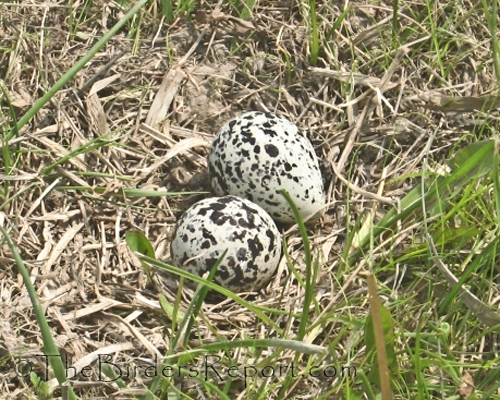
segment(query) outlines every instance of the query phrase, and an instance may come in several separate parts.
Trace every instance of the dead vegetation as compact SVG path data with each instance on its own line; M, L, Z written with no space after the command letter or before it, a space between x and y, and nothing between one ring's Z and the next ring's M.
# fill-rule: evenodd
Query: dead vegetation
M317 66L310 66L310 32L305 1L257 1L249 20L242 20L229 5L200 1L194 14L181 16L170 26L164 23L154 1L133 23L134 30L123 30L8 143L15 155L11 171L0 170L4 190L0 198L0 224L8 228L31 274L60 350L78 368L95 364L99 353L112 354L114 362L145 364L169 351L171 324L160 309L157 297L160 286L170 302L175 302L177 282L157 278L158 287L150 286L140 265L131 256L124 241L124 232L133 229L143 232L152 242L158 259L169 260L169 240L177 217L189 204L206 195L206 153L212 137L227 119L246 110L268 110L283 113L307 132L320 157L330 204L324 218L308 232L321 266L315 297L320 312L361 319L367 314L366 286L355 265L337 272L346 239L346 228L375 205L379 213L396 203L412 186L425 156L439 164L459 141L464 143L490 136L497 126L497 102L485 99L496 87L488 32L480 22L481 12L476 3L452 2L449 6L435 2L432 23L421 17L426 5L404 4L399 12L399 43L391 39L392 3L345 2L351 9L335 30L331 30L345 9L330 2L317 1L322 48ZM124 13L117 2L84 2L71 11L65 3L18 2L0 5L0 80L19 119ZM31 383L14 372L16 358L41 353L42 344L28 295L5 243L0 249L1 355L0 398L27 398L34 395ZM229 300L219 304L205 304L197 329L191 334L190 347L215 341L276 336L252 312ZM255 304L300 314L303 293L283 259L277 274L265 290L248 298ZM350 344L359 342L359 332L346 333L339 319L326 320L316 315L305 341L324 346L339 336L334 352L339 364L351 362ZM128 398L144 391L143 375L127 380L127 390L119 392L116 384L78 377L73 386L80 396ZM290 387L290 395L317 397L339 383L339 377L322 379L302 378ZM302 242L296 228L288 230L288 249L296 269L303 270ZM292 339L297 327L294 319L282 314L274 320ZM388 275L384 283L404 297L403 276ZM435 43L436 34L429 29L443 23L448 33L438 37L447 44ZM7 126L11 117L4 95L0 124ZM256 361L248 353L234 355L234 362L243 365ZM284 351L279 363L290 364L294 352ZM412 305L416 317L427 308L417 300ZM180 308L186 308L192 292L185 288ZM170 192L175 195L149 196L140 191ZM182 391L188 391L198 383L186 379ZM44 367L41 359L34 363L40 375ZM446 13L455 12L452 27Z

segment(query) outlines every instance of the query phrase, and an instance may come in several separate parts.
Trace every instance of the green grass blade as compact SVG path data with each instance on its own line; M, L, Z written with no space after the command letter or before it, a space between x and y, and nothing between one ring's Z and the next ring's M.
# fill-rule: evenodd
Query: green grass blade
M82 145L68 153L52 164L44 168L40 173L41 176L45 175L51 172L53 169L67 161L77 156L91 151L96 149L100 149L111 144L115 142L115 140L105 140L102 136L94 139Z
M342 23L351 10L351 5L348 6L348 7L344 9L340 15L336 20L333 25L328 31L325 36L325 41L329 41L335 32L341 27Z
M240 297L236 294L216 284L198 276L190 273L184 270L145 256L140 256L139 259L147 262L152 265L168 271L175 274L191 280L205 285L210 289L212 289L220 293L225 296L230 298L251 311L265 323L269 325L279 333L282 334L282 329L264 313L264 311L276 314L281 314L286 315L290 313L281 310L277 310L260 306L256 306Z
M223 350L242 348L263 347L261 348L271 347L282 348L291 350L305 354L320 354L327 351L326 347L310 344L295 340L283 339L242 339L240 340L236 340L211 343L198 347L185 355L179 356L180 358L179 362L186 362L192 359L198 355L207 352L213 352Z
M9 97L7 90L0 81L0 88L5 98L5 102L6 102L9 108L10 119L11 118L13 122L12 124L13 128L9 134L7 126L1 126L2 142L2 148L3 162L6 175L9 175L11 171L12 157L9 144L8 146L9 140L13 137L18 135L18 131L16 128L16 115ZM6 194L8 190L8 183L6 180L4 183L4 190ZM3 116L0 114L0 118Z
M18 136L19 132L17 128L17 116L11 101L7 90L3 84L4 83L0 83L0 89L1 89L4 96L9 109L9 115L13 123L12 124L12 129L9 135L5 137L5 141L4 145L11 139L15 136Z
M251 16L251 13L255 5L256 0L245 0L247 1L243 2L243 8L240 14L240 18L244 20L249 20Z
M171 23L175 20L174 11L173 5L171 0L161 0L162 10L163 15L167 18L166 19L167 23Z
M197 288L193 297L193 302L190 303L188 309L186 310L185 317L181 323L180 330L181 332L186 324L186 331L189 332L194 324L195 320L199 313L203 304L205 298L209 291L209 289L205 284L200 284ZM212 268L207 278L207 282L213 282L213 280L220 264L226 256L228 250L225 250L224 252ZM189 338L188 335L185 335L184 340L183 347L186 347ZM177 344L178 338L176 337L174 343Z
M306 333L306 329L309 322L310 321L309 310L314 294L314 290L315 282L313 281L312 260L312 256L310 243L305 225L298 209L290 195L286 190L281 189L277 191L285 197L291 208L299 228L299 230L303 242L306 268L305 287L305 293L304 302L302 305L302 310L297 337L298 341L302 341ZM282 399L284 397L292 379L291 375L288 375L279 394L278 399ZM298 359L299 355L297 352L294 358L295 363Z
M173 335L168 352L168 355L172 355L182 337L184 334L184 342L183 346L186 347L189 337L189 333L200 310L209 288L204 283L200 283L195 292L193 298L185 312L183 314L183 318L179 326L175 335ZM152 400L152 396L156 391L162 378L160 374L153 379L153 380L149 388L149 390L145 400ZM207 283L212 281L220 264L227 254L227 249L219 258L211 270L207 279ZM163 363L162 368L170 365L169 359L165 359ZM176 308L180 307L178 301L176 304ZM175 326L175 321L174 319L172 326Z
M398 16L399 4L399 0L393 0L393 7L392 14L393 12L392 25L392 45L394 50L396 50L399 46L398 40L399 34L399 21Z
M206 194L206 192L172 192L157 190L151 190L132 188L124 188L118 191L120 193L112 192L108 192L109 189L105 187L72 186L57 186L53 189L63 191L73 191L90 192L98 194L105 194L108 196L113 196L115 197L123 195L127 197L137 197L141 198L148 197L164 197L186 195L202 194Z
M491 37L492 56L495 74L498 83L500 80L500 43L498 39L497 33L498 27L498 0L492 0L491 2L484 0L482 2L485 15L488 25L490 31Z
M76 397L66 375L66 371L61 356L53 338L42 306L30 278L30 275L25 266L23 261L12 240L4 227L0 226L0 230L12 253L14 259L21 275L28 292L38 324L40 328L44 345L44 350L49 362L60 385L67 382L68 386L68 395L71 400L76 400Z
M285 197L291 208L298 225L304 247L305 260L306 266L305 291L305 297L301 319L297 336L298 340L302 340L305 335L307 324L309 320L309 307L312 301L312 298L314 294L314 283L312 279L313 274L312 269L312 256L310 244L306 228L299 211L288 192L283 189L277 191Z
M319 53L319 42L318 27L316 11L316 0L309 0L309 12L311 23L311 40L310 45L311 49L310 62L311 65L316 65L318 59Z
M390 391L390 384L388 380L398 369L394 346L394 320L389 312L380 301L374 275L370 274L368 277L368 287L370 299L370 313L365 324L365 341L367 353L375 355L378 363L374 364L368 376L373 383L374 383L384 392Z
M155 255L153 247L143 233L138 231L130 231L125 233L125 239L128 246L131 250L147 256L155 259ZM141 264L147 275L149 282L152 283L153 281L148 263L142 262Z

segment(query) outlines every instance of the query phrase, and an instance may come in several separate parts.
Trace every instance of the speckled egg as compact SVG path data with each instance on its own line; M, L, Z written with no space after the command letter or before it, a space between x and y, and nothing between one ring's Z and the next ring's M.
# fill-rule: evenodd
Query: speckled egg
M283 223L294 223L295 219L288 203L278 190L285 189L291 195L303 218L315 214L314 220L320 216L320 210L325 204L325 192L318 161L313 146L296 125L283 116L272 113L256 112L247 112L227 123L221 128L211 146L208 158L209 175L213 192L217 195L233 195L246 198L257 204L267 211L275 221Z
M171 243L171 255L173 264L200 276L211 269L227 248L226 256L218 268L214 280L218 284L234 292L251 291L259 290L264 284L268 282L276 270L281 256L281 236L274 221L262 208L246 199L233 196L226 196L204 199L190 207L177 222Z

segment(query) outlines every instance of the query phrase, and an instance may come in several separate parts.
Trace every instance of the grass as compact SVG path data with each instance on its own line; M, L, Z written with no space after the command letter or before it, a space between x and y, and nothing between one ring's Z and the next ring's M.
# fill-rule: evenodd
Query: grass
M29 294L36 318L37 323L40 328L44 345L44 355L47 355L46 359L52 368L60 385L68 382L61 356L53 337L43 309L34 287L31 282L29 274L24 263L7 231L2 227L0 227L0 232L9 247ZM71 385L69 385L67 395L69 399L76 399L73 391Z
M217 15L211 2L164 1L70 2L68 6L0 3L0 129L2 134L0 168L0 263L2 314L1 398L109 397L118 395L138 398L365 399L500 399L498 343L498 241L500 217L500 186L498 172L497 82L500 73L497 3L387 1L375 4L351 1L348 8L326 1L303 0L285 5L264 0L220 1ZM168 243L178 214L207 193L203 175L207 148L214 133L231 115L250 109L267 109L286 114L301 126L316 147L332 202L321 221L306 228L301 220L284 235L285 256L278 274L263 292L247 296L231 293L206 278L194 276L168 264ZM65 366L58 357L51 358L51 382L41 382L45 366L29 356L40 352L69 354L73 364L97 369L99 360L88 356L108 348L114 364L104 364L105 375L117 383L96 384L96 376L71 378L64 395L57 383L67 382ZM186 74L179 84L169 88L173 96L165 115L148 116L165 74L177 67ZM149 244L137 260L129 251L126 238L136 235ZM22 377L15 373L16 362L25 357L33 364L33 373ZM229 300L217 305L205 300L210 288ZM171 376L145 376L147 366L174 372ZM140 371L139 376L124 374L126 366ZM218 361L205 377L204 365ZM201 15L218 17L205 24ZM101 131L103 119L109 131Z
M311 39L310 48L311 53L309 61L311 65L316 65L318 58L320 49L319 46L319 42L318 27L316 7L316 0L309 0L309 8L308 12L310 20L310 26L311 24L310 33L309 32Z

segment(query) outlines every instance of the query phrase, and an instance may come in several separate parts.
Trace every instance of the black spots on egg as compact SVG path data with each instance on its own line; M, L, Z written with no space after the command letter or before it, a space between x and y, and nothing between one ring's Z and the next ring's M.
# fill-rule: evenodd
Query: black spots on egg
M226 197L221 197L217 199L213 199L215 200L209 204L214 204L218 203L226 205L231 205L233 202L234 201L232 197L228 196L224 196Z
M263 129L264 134L269 137L272 138L277 137L278 135L278 133L273 129Z
M268 199L264 199L264 201L267 205L275 207L279 205L279 202L270 200Z
M230 192L230 189L228 185L224 179L222 175L218 175L220 176L217 179L217 180L220 185L222 191L226 194Z
M178 262L179 266L184 266L185 262L187 261L189 257L188 257L187 253L184 253L179 257Z
M235 172L235 176L231 176L231 178L240 177L242 176L242 167L243 161L241 160L235 163L234 162L235 169L234 167Z
M260 271L260 267L256 265L254 261L253 260L249 260L246 267L250 274L247 274L247 276L255 279ZM265 267L262 271L263 272L265 271Z
M241 119L249 121L253 121L254 117L253 115L248 114L241 116ZM255 115L259 115L262 113L256 112Z
M309 159L313 161L313 163L316 158L315 154L312 150L308 150L307 153L309 155Z
M224 212L223 213L224 208L223 208L219 210L213 210L209 218L215 225L220 226L224 225L226 221L228 218Z
M239 226L243 228L248 228L249 226L249 225L248 221L244 218L240 217L237 221Z
M227 269L226 269L224 264L223 267L226 273L227 272L229 275L229 271L234 268L238 265L234 258L235 257L230 256L229 258L228 256L226 261Z
M229 276L227 280L227 285L230 286L236 286L249 285L247 284L249 283L245 282L244 275L242 270L236 267L232 271L232 275Z
M218 175L216 167L214 164L210 164L208 165L209 175L211 177L215 177L213 176Z
M241 137L241 143L243 144L248 143L253 146L255 146L256 142L256 140L254 136L253 135L252 131L248 130L244 130L242 129L240 133Z
M218 137L213 141L212 146L215 148L220 148L221 146L221 139L222 141L221 137Z
M222 211L226 208L227 204L228 203L221 202L216 203L210 204L210 207L206 207L212 211Z
M264 249L262 243L258 240L257 236L253 238L249 238L247 241L248 247L251 253L252 257L253 258L257 257L260 253Z
M266 121L263 123L271 124L275 123L276 115L276 114L269 112L258 112L258 115L262 115L266 117Z
M214 164L209 164L209 176L211 177L212 181L212 186L214 186L214 184L213 180L215 179L222 192L227 193L229 192L229 187L225 179L224 180L224 175L222 172L222 163L218 162Z
M229 279L231 275L230 270L225 268L220 268L216 271L219 275L220 279L225 280ZM235 263L233 259L232 259L227 262L232 262L233 264Z
M246 260L247 258L247 252L246 248L239 248L236 254L237 258L238 261L242 262Z
M256 220L257 218L262 219L262 215L261 217L260 212L256 205L250 202L242 202L241 206L241 210L245 213L245 217L248 221L250 229L251 228L255 228L257 227Z
M244 230L240 230L242 231L238 231L232 232L233 233L229 236L229 240L232 242L237 241L243 241L246 236L246 231ZM236 220L234 219L231 220L236 224Z
M203 227L202 230L202 237L208 241L210 245L215 245L218 243L217 240L211 232L210 230L209 230L205 227Z
M255 217L253 214L249 214L245 217L247 218L243 217L239 219L239 222L243 228L245 228L249 230L253 230L257 228Z
M225 166L224 173L227 176L231 176L233 175L232 170L233 169L231 165L230 166L229 164Z
M270 185L272 177L269 175L264 175L266 176L262 177L261 183L264 188L266 188L266 190L269 190Z
M271 144L267 144L263 147L265 147L265 150L268 155L273 158L277 157L279 154L279 150L275 145Z
M207 272L211 271L211 270L216 264L219 259L219 257L209 257L204 259L204 265L202 265L202 269L199 271L201 276Z

